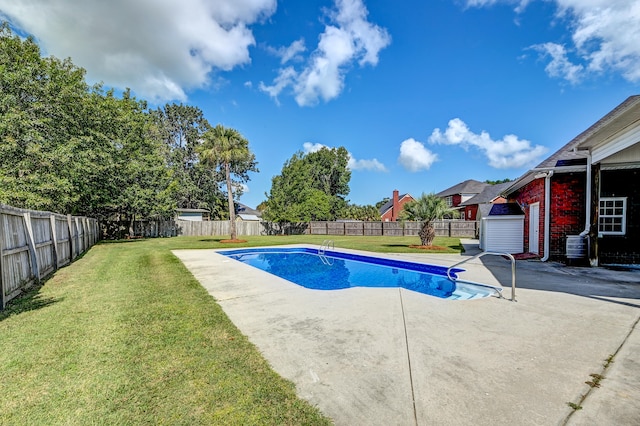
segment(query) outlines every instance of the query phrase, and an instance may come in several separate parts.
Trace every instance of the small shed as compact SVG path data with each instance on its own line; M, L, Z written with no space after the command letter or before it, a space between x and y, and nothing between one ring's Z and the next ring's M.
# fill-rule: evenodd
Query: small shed
M524 242L524 213L517 203L505 203L484 206L480 206L478 214L480 221L480 248L484 251L504 252L512 254L523 252Z
M197 209L181 208L177 208L176 211L176 220L197 221L209 220L209 211L205 209Z
M240 213L236 215L236 220L239 221L260 221L260 217L256 216L258 215L250 214L246 214Z

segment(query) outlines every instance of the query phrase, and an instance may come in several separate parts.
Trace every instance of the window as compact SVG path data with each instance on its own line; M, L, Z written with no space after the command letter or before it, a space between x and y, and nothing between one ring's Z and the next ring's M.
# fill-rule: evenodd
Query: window
M453 205L453 197L451 196L447 196L445 199L445 200L447 207L452 207Z
M599 228L599 232L606 235L624 235L626 231L626 197L608 197L606 198L602 197L599 202L599 216L598 220Z

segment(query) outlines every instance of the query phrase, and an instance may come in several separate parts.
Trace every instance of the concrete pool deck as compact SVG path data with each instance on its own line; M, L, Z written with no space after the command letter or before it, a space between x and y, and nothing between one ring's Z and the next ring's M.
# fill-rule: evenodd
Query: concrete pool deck
M599 268L574 268L536 261L517 261L517 302L511 302L511 265L504 258L487 256L465 264L461 278L504 287L505 300L494 297L479 300L449 301L398 288L358 288L331 291L309 290L209 250L175 250L175 254L216 300L236 326L255 344L277 373L294 382L299 396L314 404L338 425L512 425L595 424L638 425L640 411L640 273ZM477 241L463 241L467 251L464 255L392 254L383 256L449 266L477 252ZM604 375L599 388L584 383L593 380L591 374ZM580 404L584 408L574 412L567 403ZM607 370L602 366L615 354Z

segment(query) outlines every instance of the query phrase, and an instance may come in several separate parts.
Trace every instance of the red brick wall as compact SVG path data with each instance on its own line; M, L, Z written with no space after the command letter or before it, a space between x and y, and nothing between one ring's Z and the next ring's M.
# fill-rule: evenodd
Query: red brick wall
M388 210L385 214L381 215L381 221L396 221L398 216L403 209L404 204L411 201L414 201L414 198L407 194L406 196L398 200L398 204L399 208L397 213L393 207Z
M479 205L475 204L473 205L469 205L464 207L464 218L462 219L474 221L477 217L478 206Z
M461 194L456 194L452 196L452 207L456 207L462 202L462 198Z
M537 179L528 184L512 195L512 201L515 200L521 205L527 206L524 210L525 214L524 231L524 247L526 252L530 251L529 248L529 205L539 202L540 204L539 217L540 215L539 227L540 231L539 236L539 249L542 254L543 249L544 227L544 179Z
M585 227L585 193L586 177L585 173L564 173L554 175L551 179L551 206L550 231L551 235L550 246L550 258L553 260L566 260L566 235L577 235L583 231Z
M553 175L551 179L550 224L550 260L566 260L566 235L578 235L584 229L585 217L585 173L564 173ZM545 191L545 178L540 178L531 182L512 195L512 199L516 200L521 205L528 206L536 202L540 202L539 239L539 253L542 254L544 249L544 227L545 205L544 195ZM529 209L525 208L524 244L527 251L529 247Z

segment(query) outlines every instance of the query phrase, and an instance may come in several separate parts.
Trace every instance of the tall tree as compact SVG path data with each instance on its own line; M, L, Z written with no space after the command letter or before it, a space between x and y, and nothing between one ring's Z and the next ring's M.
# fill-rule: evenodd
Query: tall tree
M172 179L171 190L177 207L184 208L205 208L211 211L212 217L225 216L220 210L223 197L219 189L219 184L224 178L218 173L202 166L198 158L197 150L203 141L203 134L211 127L199 107L180 104L169 104L152 112L160 135L164 142L167 161L172 173Z
M250 151L247 140L236 130L232 128L227 128L219 124L214 128L207 131L203 134L204 142L198 149L201 161L207 167L214 169L221 169L224 174L227 191L229 216L232 240L237 239L235 215L235 208L233 191L235 184L244 183L249 180L248 171L258 172L254 154ZM235 183L232 179L232 173L236 178Z
M63 146L71 139L84 137L84 114L83 101L87 93L88 87L84 80L84 70L73 65L70 60L61 61L55 58L42 58L38 46L32 38L22 39L13 33L5 22L0 29L0 201L19 207L60 211L66 211L75 201L76 193L69 178L70 170L75 165Z
M348 162L348 152L344 147L336 148L328 148L324 147L318 151L306 154L299 152L295 153L283 166L281 174L272 178L272 186L266 202L265 219L279 223L290 222L299 222L315 220L333 220L341 216L347 206L347 202L345 198L349 192L349 184L351 173L347 166Z
M402 219L422 221L421 228L419 232L419 236L421 240L421 244L425 246L431 246L436 235L433 221L449 216L457 216L457 211L450 209L443 198L438 197L436 194L432 193L427 194L423 193L420 198L404 204L401 214Z

